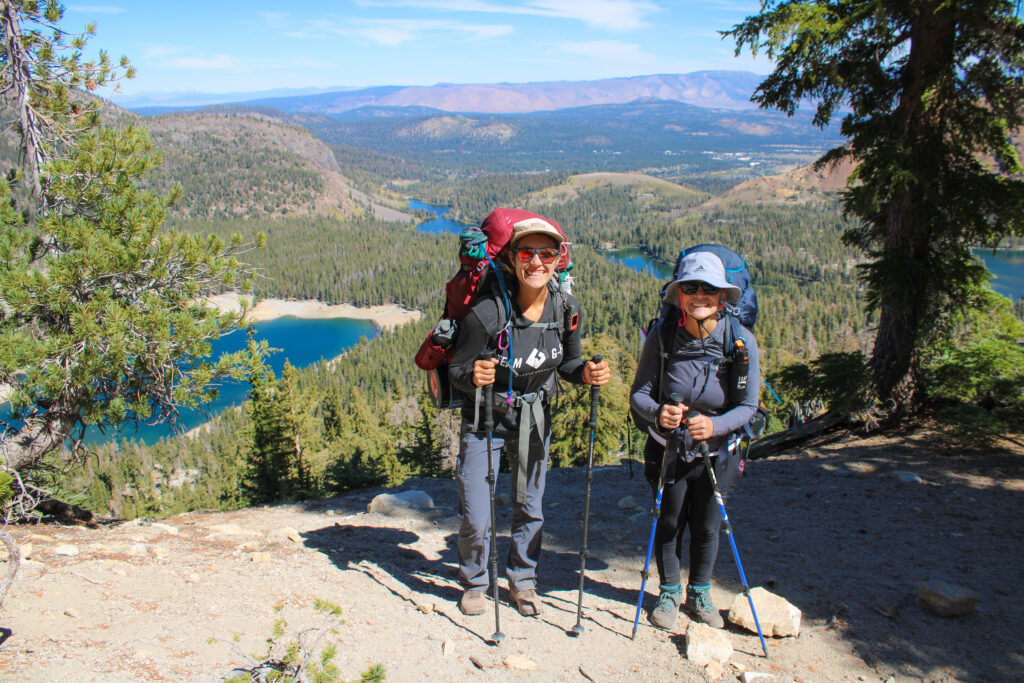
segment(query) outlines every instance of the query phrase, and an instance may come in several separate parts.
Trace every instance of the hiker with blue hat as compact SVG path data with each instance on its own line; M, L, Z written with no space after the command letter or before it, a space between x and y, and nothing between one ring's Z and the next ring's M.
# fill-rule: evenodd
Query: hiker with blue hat
M729 281L721 259L711 252L699 251L683 256L670 283L663 290L663 303L666 311L647 334L631 390L630 403L634 414L651 424L644 452L646 478L656 490L664 464L666 476L652 544L660 580L659 598L648 617L655 626L672 630L682 606L694 620L719 629L725 625L711 598L711 575L717 555L722 515L698 448L703 441L707 443L721 492L726 495L741 473L740 434L757 409L760 380L757 343L752 333L737 322L726 319L728 308L740 299L741 289ZM744 345L749 361L740 385L726 360L726 344ZM684 591L681 579L685 529L690 529L688 581ZM672 342L663 349L659 341L663 335ZM735 337L728 329L739 330Z

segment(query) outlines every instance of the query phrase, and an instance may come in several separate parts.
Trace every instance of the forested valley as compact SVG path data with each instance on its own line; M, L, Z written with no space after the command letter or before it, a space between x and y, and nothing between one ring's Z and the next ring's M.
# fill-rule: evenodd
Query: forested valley
M526 207L561 223L573 243L575 293L582 304L586 354L601 353L613 363L614 381L603 391L596 457L599 463L617 462L629 445L635 453L639 436L629 423L627 395L639 348L640 332L658 312L660 280L609 260L604 250L633 246L670 265L683 247L704 242L723 243L744 255L752 274L762 309L756 329L766 375L826 354L867 352L873 332L857 279L858 250L843 243L844 219L835 194L822 193L812 201L789 201L767 196L758 201L724 201L734 181L720 182L709 172L691 187L640 174L503 173L438 170L418 159L405 160L393 151L334 146L332 163L308 163L309 153L261 145L280 124L260 121L258 131L223 114L218 117L249 140L227 153L229 136L201 133L183 148L164 151L167 162L154 181L157 191L179 182L185 195L168 215L166 227L191 233L266 239L266 247L249 255L257 272L255 296L372 306L391 303L424 312L421 320L358 343L338 359L299 369L288 366L279 377L267 368L250 377L249 403L215 416L201 429L148 446L132 440L130 430L102 447L59 482L63 498L104 514L126 517L167 515L190 509L223 508L327 496L352 487L399 484L410 476L448 476L455 453L456 416L433 407L424 390L424 374L413 365L414 353L442 310L445 283L456 271L457 236L421 233L413 222L384 222L352 195L337 209L318 210L317 196L330 181L323 168L342 174L350 188L393 204L407 197L450 208L457 221L476 225L494 206ZM563 387L555 414L552 466L579 465L586 456L588 406L583 388ZM793 399L779 387L780 402L763 390L763 400L777 414L776 429ZM281 134L310 143L288 125ZM182 141L180 120L174 140Z

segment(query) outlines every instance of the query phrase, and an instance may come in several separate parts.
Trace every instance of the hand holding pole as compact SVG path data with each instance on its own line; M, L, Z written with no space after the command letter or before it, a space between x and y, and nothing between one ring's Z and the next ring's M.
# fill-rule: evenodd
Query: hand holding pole
M581 623L583 594L585 576L586 560L588 552L587 545L590 500L593 471L593 458L595 434L597 428L600 387L595 385L591 385L590 393L591 405L589 420L590 434L586 478L585 500L583 516L583 530L580 549L580 570L578 596L577 617L576 625L572 629L572 633L578 636L582 634L584 630ZM595 355L591 361L595 364L599 364L602 360L602 355Z
M490 537L489 560L491 578L494 587L493 591L495 630L491 640L499 646L504 637L500 627L498 582L497 571L497 545L495 499L495 486L496 480L493 459L493 451L492 442L494 422L493 415L493 383L483 386L484 414L484 424L486 431L488 467L487 482L489 492L490 514ZM481 354L480 360L492 360L493 355L489 353Z
M670 467L675 464L679 441L681 437L682 425L673 430L665 445L657 485L655 504L652 510L652 523L644 568L641 573L642 581L637 601L637 605L631 637L635 640L647 580L649 576L649 568L661 506L663 491ZM679 405L683 404L684 397L678 393L672 393L669 398L672 403Z
M713 488L713 492L722 515L725 532L729 540L740 577L744 593L747 598L766 660L768 656L768 652L752 598L739 555L731 525L728 518L722 495L719 488L709 452L707 441L703 440L696 443L702 457ZM695 409L687 412L687 418L700 415Z

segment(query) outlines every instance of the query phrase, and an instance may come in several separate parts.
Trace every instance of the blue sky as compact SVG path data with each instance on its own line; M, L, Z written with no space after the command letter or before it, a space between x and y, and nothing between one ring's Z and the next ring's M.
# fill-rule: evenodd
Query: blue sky
M157 92L246 92L288 88L364 87L378 85L428 85L441 82L474 83L582 80L662 73L683 73L708 69L737 69L765 73L771 69L767 60L733 56L733 42L722 40L716 31L727 29L758 10L758 0L693 1L637 0L380 0L280 2L227 0L199 1L110 0L108 4L65 3L64 28L77 31L89 22L97 23L97 35L90 40L88 53L103 48L116 58L126 54L138 71L137 79L121 83L124 97Z

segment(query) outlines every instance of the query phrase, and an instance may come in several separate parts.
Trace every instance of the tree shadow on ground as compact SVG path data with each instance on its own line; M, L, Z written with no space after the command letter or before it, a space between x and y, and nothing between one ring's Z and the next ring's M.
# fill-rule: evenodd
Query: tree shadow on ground
M945 445L930 438L904 438L900 444L845 446L840 442L804 454L754 463L734 494L729 511L742 564L751 585L762 584L801 608L805 618L839 631L862 659L881 673L918 678L948 677L971 680L1021 680L1024 676L1024 617L1011 604L1021 577L1024 517L1024 457L1016 453L987 451L969 454L945 449ZM928 580L945 581L976 592L982 597L975 614L950 620L933 615L915 603L917 586ZM738 593L742 588L728 540L722 539L715 579Z
M842 441L795 455L752 462L726 503L743 569L751 587L762 585L800 607L805 627L835 631L882 677L1024 680L1024 615L1014 605L1024 547L1024 454L1007 450L958 450L931 436L902 435L900 442ZM650 504L650 490L645 483L609 469L595 477L596 519L591 518L592 550L618 571L587 576L587 593L599 598L636 604L651 520L650 515L616 508L620 498L630 495L640 507ZM934 616L915 603L917 585L930 580L942 580L979 593L981 597L976 613L958 620ZM714 578L716 584L742 599L742 585L728 538L722 536ZM578 539L578 525L551 525L552 547L570 548ZM569 472L549 479L548 493L568 498L581 474ZM645 617L658 579L653 560L641 620ZM800 640L779 640L779 648L800 652ZM760 644L743 648L760 657ZM557 553L549 566L558 567ZM734 631L755 640L757 635Z

